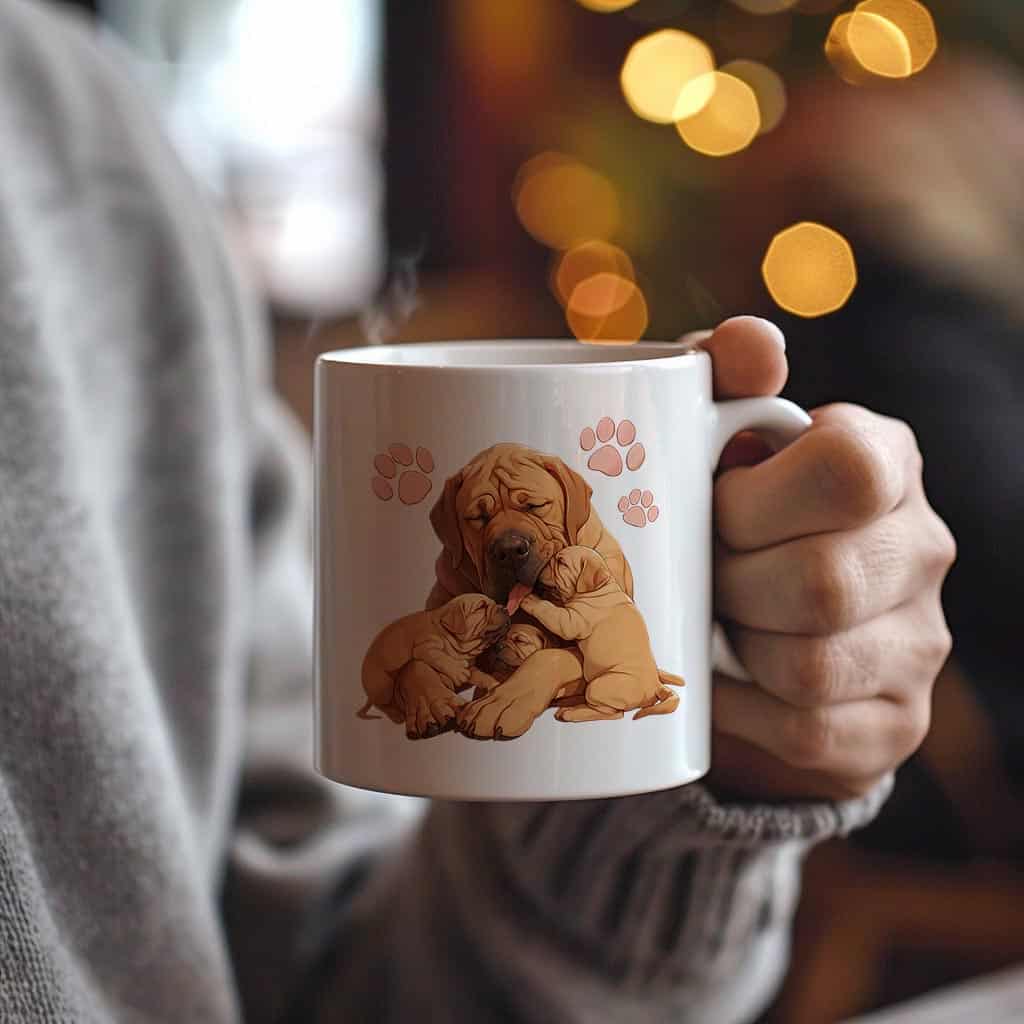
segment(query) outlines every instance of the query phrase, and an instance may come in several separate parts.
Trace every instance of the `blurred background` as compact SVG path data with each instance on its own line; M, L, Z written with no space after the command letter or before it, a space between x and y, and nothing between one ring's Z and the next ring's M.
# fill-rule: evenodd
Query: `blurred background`
M673 338L742 311L773 317L788 334L792 374L786 394L807 405L846 399L910 421L925 453L928 495L957 535L961 553L944 595L956 649L936 689L933 733L898 777L895 795L876 824L849 842L828 844L810 857L796 932L793 969L769 1019L792 1024L835 1021L1024 960L1024 699L1016 648L1018 612L1024 607L1024 468L1015 443L1024 422L1024 12L1018 0L391 0L99 0L82 4L129 47L185 159L219 206L231 237L264 292L274 327L279 388L309 426L313 360L322 350L369 341L574 335L585 341Z

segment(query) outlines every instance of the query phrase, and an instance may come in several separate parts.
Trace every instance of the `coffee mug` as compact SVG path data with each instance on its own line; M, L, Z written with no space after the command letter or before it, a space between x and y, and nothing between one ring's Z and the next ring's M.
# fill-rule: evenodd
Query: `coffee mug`
M803 432L811 421L798 406L774 397L713 402L710 356L681 342L590 347L573 341L493 341L378 346L325 353L317 361L315 382L316 766L325 777L353 786L401 794L468 800L553 800L617 796L676 787L699 779L709 769L712 608L712 480L722 448L738 431L755 430L780 447Z

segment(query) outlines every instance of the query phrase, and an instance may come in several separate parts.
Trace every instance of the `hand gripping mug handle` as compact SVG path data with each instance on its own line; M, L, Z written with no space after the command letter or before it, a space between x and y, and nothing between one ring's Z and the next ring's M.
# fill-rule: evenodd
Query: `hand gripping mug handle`
M764 437L777 450L789 444L805 432L812 422L808 414L797 405L787 400L774 397L757 397L714 403L710 451L710 470L713 474L726 444L737 434L748 429ZM711 662L714 669L741 681L752 681L733 650L720 623L713 621Z

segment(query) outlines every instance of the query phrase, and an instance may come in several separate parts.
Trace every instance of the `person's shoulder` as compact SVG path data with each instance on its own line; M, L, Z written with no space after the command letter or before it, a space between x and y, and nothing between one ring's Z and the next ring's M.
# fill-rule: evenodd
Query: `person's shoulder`
M40 127L47 125L55 135L61 132L72 134L97 131L101 121L108 129L113 121L144 124L148 118L138 99L139 84L124 51L81 12L60 3L43 3L38 0L0 0L0 109L14 109Z
M47 68L56 76L69 62L94 60L97 64L101 63L97 33L92 22L82 12L62 4L49 4L36 0L0 0L0 52L6 58L22 57L22 67L31 64Z

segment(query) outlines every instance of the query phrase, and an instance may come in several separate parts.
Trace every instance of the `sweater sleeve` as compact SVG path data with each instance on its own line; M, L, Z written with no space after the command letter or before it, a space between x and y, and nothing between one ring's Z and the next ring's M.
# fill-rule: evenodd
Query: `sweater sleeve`
M554 804L464 804L435 801L422 827L379 863L336 921L336 939L309 1003L319 1011L305 1016L329 1022L345 1007L355 1016L385 1022L412 1020L423 1005L432 1007L437 1019L487 1021L642 1022L667 1019L715 1024L753 1020L772 997L787 965L790 923L798 894L800 862L811 844L861 826L876 814L892 783L887 781L863 799L843 803L778 806L721 804L700 784L644 796Z

